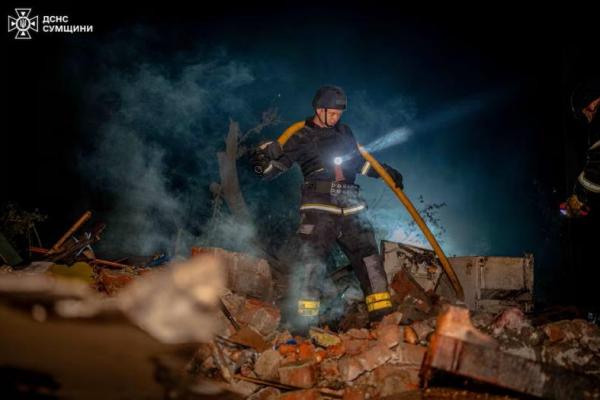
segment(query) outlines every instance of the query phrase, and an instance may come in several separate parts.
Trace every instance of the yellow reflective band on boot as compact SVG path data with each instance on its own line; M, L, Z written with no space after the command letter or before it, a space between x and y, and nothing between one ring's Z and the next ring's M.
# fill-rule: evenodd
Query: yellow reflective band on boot
M302 299L298 301L298 314L302 316L319 316L320 301L315 300Z
M382 292L374 293L365 297L365 301L369 312L374 311L385 308L391 308L392 306L391 298L390 293L386 291L387 292Z

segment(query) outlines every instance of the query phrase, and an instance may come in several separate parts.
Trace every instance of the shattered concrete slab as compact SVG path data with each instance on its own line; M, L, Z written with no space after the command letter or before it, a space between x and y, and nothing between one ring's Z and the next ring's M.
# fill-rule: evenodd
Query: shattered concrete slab
M494 257L482 256L448 257L449 261L456 273L465 293L464 302L469 309L496 313L510 307L517 307L526 313L533 309L534 262L532 254L527 254L523 257ZM434 293L453 302L456 301L454 290L432 250L402 243L382 241L381 246L384 259L384 266L393 294L397 293L401 299L411 295L427 313L428 299L423 293L428 294Z
M450 257L449 261L455 271L464 290L465 297L464 301L469 309L487 312L496 313L511 307L516 307L525 312L533 311L534 265L533 256L528 254L523 257L485 257L481 256L467 257ZM454 293L447 277L443 275L436 290L437 294L449 299L454 299Z
M600 380L592 375L581 374L565 368L560 368L554 365L541 363L501 351L496 340L478 331L471 323L466 309L450 306L438 317L436 331L431 339L423 365L421 373L425 381L429 381L436 371L442 371L531 395L551 399L600 398Z

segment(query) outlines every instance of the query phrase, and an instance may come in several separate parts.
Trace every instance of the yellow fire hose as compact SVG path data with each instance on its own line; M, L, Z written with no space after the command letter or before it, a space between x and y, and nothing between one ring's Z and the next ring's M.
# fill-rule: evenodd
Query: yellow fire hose
M464 300L464 293L461 285L455 272L437 241L416 209L408 198L401 189L396 187L392 178L376 159L361 146L359 145L359 150L364 159L370 163L371 167L373 167L406 208L411 216L417 224L432 247L435 253L438 257L454 289L457 296L460 300Z
M414 206L402 190L396 187L392 178L376 159L361 146L359 144L358 148L363 158L370 163L370 164L381 177L387 185L394 193L405 207L411 216L417 224L432 247L440 261L444 270L448 277L457 296L460 300L464 300L464 292L462 287L455 272L437 241ZM295 123L285 130L283 134L276 140L282 147L289 138L304 126L305 121Z

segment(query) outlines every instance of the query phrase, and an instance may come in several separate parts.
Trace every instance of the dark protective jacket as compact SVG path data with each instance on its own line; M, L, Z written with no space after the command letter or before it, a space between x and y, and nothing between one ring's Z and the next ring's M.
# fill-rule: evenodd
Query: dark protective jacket
M336 214L347 215L359 212L367 207L359 192L359 186L354 184L357 173L372 176L378 176L360 154L356 140L351 130L347 125L340 123L331 128L323 128L316 125L312 122L312 118L308 118L305 122L305 126L289 138L281 147L282 153L277 155L272 162L273 167L268 169L264 175L265 179L272 179L284 172L297 162L300 167L304 178L302 194L301 210L312 209L331 212ZM342 162L336 166L336 159Z

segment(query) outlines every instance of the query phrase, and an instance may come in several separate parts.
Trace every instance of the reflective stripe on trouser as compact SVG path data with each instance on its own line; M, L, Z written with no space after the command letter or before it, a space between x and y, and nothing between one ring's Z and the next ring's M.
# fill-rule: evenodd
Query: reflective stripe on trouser
M340 207L327 204L319 203L303 203L300 207L300 211L313 210L324 211L339 215L349 215L357 213L365 209L367 205L363 204L360 204L356 206L348 207Z
M389 292L385 291L386 292L380 292L371 294L365 297L365 301L367 306L368 311L371 312L386 308L391 308L392 306L391 297Z
M311 317L319 315L320 303L318 300L300 299L298 302L298 315L304 316Z

